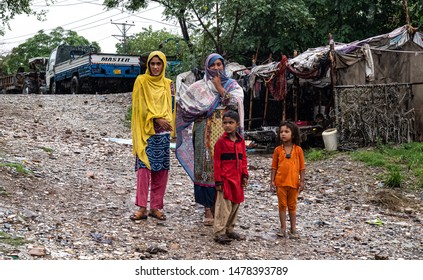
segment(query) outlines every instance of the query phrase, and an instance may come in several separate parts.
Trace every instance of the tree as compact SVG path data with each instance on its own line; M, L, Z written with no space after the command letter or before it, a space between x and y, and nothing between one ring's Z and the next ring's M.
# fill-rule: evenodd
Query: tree
M41 21L44 17L46 12L43 10L36 12L31 9L31 2L33 1L27 0L24 1L20 0L10 0L6 1L0 1L0 13L2 20L2 24L0 27L0 35L4 35L4 28L8 27L8 22L12 19L17 15L22 14L35 15ZM46 0L46 5L54 1Z
M407 24L405 11L402 0L358 0L354 1L326 0L305 0L307 6L316 20L316 27L312 30L304 30L304 35L307 39L307 43L311 48L311 44L320 45L328 44L328 33L334 34L335 40L339 42L351 42L356 40L360 40L389 32L398 27ZM423 3L419 0L408 0L409 12L411 16L410 24L418 27L423 24Z
M20 66L27 70L28 59L34 57L48 57L51 51L60 44L74 45L76 46L81 45L85 46L92 45L99 51L101 50L97 42L90 42L86 39L73 31L65 30L61 27L57 27L50 32L50 34L46 34L42 29L36 35L32 37L25 42L14 48L10 54L4 57L1 64L2 72L6 74L14 74Z
M119 6L133 11L146 7L149 2L158 2L165 7L164 13L169 18L176 19L180 25L182 35L192 52L194 49L191 38L193 34L201 34L203 38L203 51L211 52L212 51L224 54L226 58L241 58L237 55L241 51L245 53L259 51L267 56L268 52L281 51L294 48L302 41L301 34L295 31L303 27L312 26L314 20L309 14L303 0L223 0L219 1L211 0L163 0L149 1L127 0L106 0L104 4L111 8Z
M151 52L159 49L166 54L168 61L178 62L177 69L173 67L168 67L169 72L169 76L173 76L176 71L179 72L187 71L198 64L196 62L192 62L193 57L192 56L187 45L182 37L176 34L169 32L164 29L157 31L153 31L151 25L147 28L142 28L143 31L134 35L127 39L127 50L125 51L122 44L117 44L117 53L124 53L137 54L144 58Z
M181 34L193 51L192 35L202 36L202 52L215 51L242 63L254 53L263 58L267 58L269 54L291 54L295 50L302 52L309 48L328 44L328 34L332 33L337 41L346 42L363 39L387 32L407 23L403 3L408 2L411 24L418 27L423 24L423 4L421 0L361 0L353 1L331 0L149 0L105 0L104 4L109 7L120 7L133 11L144 8L151 2L159 3L165 7L164 13L168 18L177 20L181 29Z

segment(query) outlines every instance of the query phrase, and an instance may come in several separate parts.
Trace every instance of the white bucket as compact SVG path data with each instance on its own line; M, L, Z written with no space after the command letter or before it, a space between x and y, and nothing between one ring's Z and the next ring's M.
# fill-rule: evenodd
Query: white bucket
M335 128L331 128L322 132L322 137L324 142L325 148L328 151L333 151L337 150L337 129Z

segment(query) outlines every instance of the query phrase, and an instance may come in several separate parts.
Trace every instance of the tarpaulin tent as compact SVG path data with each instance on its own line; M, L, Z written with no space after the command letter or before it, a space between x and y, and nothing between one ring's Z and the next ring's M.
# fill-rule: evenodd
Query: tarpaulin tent
M408 142L414 140L423 141L423 35L408 24L396 29L389 33L346 44L335 44L332 53L329 46L311 49L288 61L288 70L300 77L310 79L317 82L327 79L331 64L333 61L333 87L336 103L335 110L337 127L340 127L341 140L361 142L360 144L368 144L378 141L400 143Z

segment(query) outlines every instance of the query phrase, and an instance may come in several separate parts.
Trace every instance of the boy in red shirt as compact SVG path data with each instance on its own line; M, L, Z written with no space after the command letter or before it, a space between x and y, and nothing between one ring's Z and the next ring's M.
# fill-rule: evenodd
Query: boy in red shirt
M248 176L245 140L237 131L240 124L240 119L237 112L229 110L225 112L222 119L222 123L224 131L223 135L217 141L214 148L214 171L216 194L214 225L214 240L219 243L224 244L230 243L234 239L239 240L243 240L246 238L233 231L237 220L240 203L244 201L244 189L248 184Z

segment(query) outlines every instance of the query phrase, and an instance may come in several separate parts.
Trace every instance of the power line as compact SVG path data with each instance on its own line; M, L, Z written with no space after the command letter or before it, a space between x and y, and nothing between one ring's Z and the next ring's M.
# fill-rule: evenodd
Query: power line
M174 27L176 25L172 25L165 22L162 22L151 19L145 18L138 15L152 10L160 7L161 6L157 6L152 8L141 11L140 12L136 14L131 14L127 13L126 12L127 16L132 16L147 20L148 21L156 22L164 25L168 25ZM81 22L88 19L92 19L92 18L108 12L110 12L110 10L109 10L98 14L80 19L72 22L61 25L62 27L70 25L76 23ZM38 32L34 33L31 33L6 39L6 40L22 38L29 37L36 35ZM88 30L92 28L95 28L102 25L96 25L96 26L84 28L85 29L77 30L77 29L81 27L86 27L84 26L79 26L71 28L70 29L77 31L81 31ZM92 24L105 19L119 15L121 13L122 13L119 9L119 13L117 14L88 23L86 25ZM56 28L51 28L49 29L45 29L46 32L54 30ZM94 3L87 3L85 2L84 4L96 4ZM12 43L17 43L15 42L9 42L9 44ZM22 42L22 40L20 40L16 42ZM66 0L62 2L66 2L68 0ZM83 4L84 3L77 3L79 4Z
M131 18L140 18L145 20L144 24L148 24L148 22L156 22L162 25L167 25L174 28L178 26L159 21L140 16L140 15L161 7L161 4L153 7L140 11L137 13L133 13L126 11L122 11L116 8L111 9L94 14L91 16L84 17L80 19L69 22L65 24L59 24L59 26L64 27L68 30L71 30L77 32L86 32L86 30L92 30L96 28L102 27L101 31L95 32L94 37L99 37L107 33L111 34L112 30L107 27L107 30L103 27L110 23L111 17L114 22L122 22ZM53 28L43 29L41 27L39 31L23 35L6 38L0 38L0 47L3 49L12 49L14 45L22 43L39 33L42 30L47 33L58 27ZM72 6L86 4L101 6L104 6L101 4L92 2L80 1L83 3L72 3L72 0L66 0L62 1L58 0L57 4L63 8L65 6ZM127 32L130 26L126 26L125 34L123 34L123 30L121 30L122 35L109 35L109 37L114 36L123 37L123 41L126 41L129 36ZM56 5L48 5L42 6L40 5L36 7L52 8ZM89 41L99 41L94 39L92 35L89 35ZM52 12L58 10L49 10L48 13L62 14L58 12ZM101 16L99 15L106 15L96 20L93 18ZM80 10L91 11L85 7ZM84 23L73 27L70 27L78 23ZM121 17L116 17L120 14L124 15ZM102 36L101 40L104 40L106 37ZM115 13L117 9L120 13ZM90 19L91 21L83 24ZM112 15L108 15L108 13L113 13ZM41 0L37 3L44 2ZM141 22L140 20L135 22ZM107 22L103 21L107 20Z
M115 23L110 20L112 24L115 24L118 28L121 31L122 35L112 35L117 38L118 37L123 37L122 43L123 47L123 50L125 53L128 52L127 37L127 32L132 26L136 26L132 23L133 24L125 23ZM118 27L118 25L122 25L122 29Z

